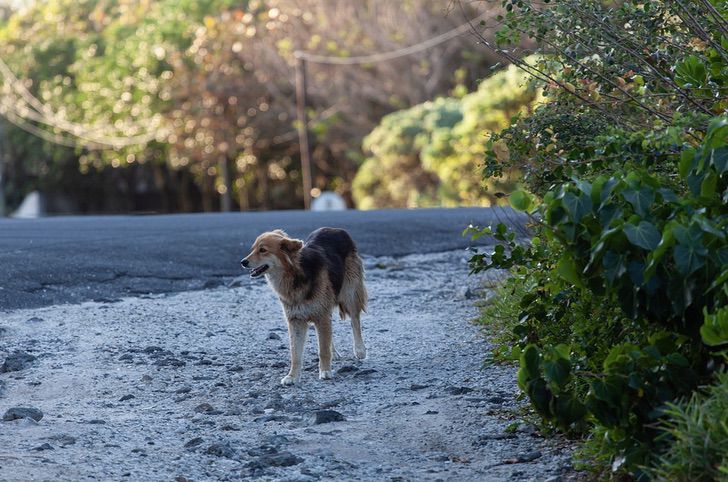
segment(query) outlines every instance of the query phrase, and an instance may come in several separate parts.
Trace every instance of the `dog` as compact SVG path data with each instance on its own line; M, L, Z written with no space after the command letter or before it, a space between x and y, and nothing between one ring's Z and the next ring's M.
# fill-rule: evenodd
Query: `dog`
M319 378L323 380L333 378L331 363L333 356L338 356L333 343L331 314L337 306L342 320L348 315L350 319L353 333L353 348L355 357L363 360L366 356L366 348L362 337L360 315L366 308L368 297L364 281L364 272L362 262L353 239L345 230L325 227L313 231L305 241L291 238L283 231L279 229L261 234L253 243L250 254L241 260L242 267L249 269L251 278L263 276L279 298L288 326L291 363L289 372L281 381L282 386L300 383L304 349L309 324L313 324L317 332L319 359Z

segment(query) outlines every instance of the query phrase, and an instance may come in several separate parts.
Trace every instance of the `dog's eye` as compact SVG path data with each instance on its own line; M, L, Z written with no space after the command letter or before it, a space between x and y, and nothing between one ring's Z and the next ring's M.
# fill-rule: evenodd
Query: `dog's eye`
M267 251L264 247L260 247L259 250L260 253L265 253Z

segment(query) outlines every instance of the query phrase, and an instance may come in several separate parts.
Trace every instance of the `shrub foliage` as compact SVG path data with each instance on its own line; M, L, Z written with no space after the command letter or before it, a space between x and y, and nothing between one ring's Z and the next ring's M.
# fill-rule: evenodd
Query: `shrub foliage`
M512 324L509 349L500 348L499 355L519 361L518 383L544 421L567 432L589 434L590 453L599 453L603 474L627 474L640 479L711 480L718 467L686 469L687 439L693 440L699 405L695 393L722 378L728 345L728 120L725 91L728 86L728 5L717 1L600 2L543 2L503 1L505 11L498 37L502 45L528 36L541 48L542 62L529 66L505 49L505 54L536 78L544 81L549 102L489 140L484 171L485 178L517 168L524 173L524 189L511 194L510 205L531 215L535 237L526 245L502 227L482 229L477 235L490 234L501 242L492 255L477 252L471 260L473 272L494 267L511 269L513 277L508 286L518 286L520 315ZM728 434L716 429L710 450L725 450ZM710 454L711 460L724 462L726 453Z

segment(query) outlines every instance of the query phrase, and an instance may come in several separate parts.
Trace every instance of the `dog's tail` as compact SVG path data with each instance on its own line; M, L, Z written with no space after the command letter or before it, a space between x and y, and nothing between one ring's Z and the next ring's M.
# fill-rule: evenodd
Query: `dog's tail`
M342 320L354 313L358 315L362 311L366 312L366 308L368 300L368 294L364 282L364 272L361 258L355 253L346 258L346 270L344 284L339 301L339 313Z

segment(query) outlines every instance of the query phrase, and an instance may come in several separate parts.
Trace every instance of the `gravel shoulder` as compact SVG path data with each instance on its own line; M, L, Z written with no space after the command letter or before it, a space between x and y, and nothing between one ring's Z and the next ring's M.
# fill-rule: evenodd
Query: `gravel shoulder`
M0 480L196 480L493 480L566 480L572 478L570 445L561 439L542 439L531 426L507 431L519 411L514 367L482 364L489 343L471 322L478 314L470 293L483 281L467 277L466 253L459 251L394 258L365 258L370 304L362 322L369 358L360 362L352 356L350 324L334 319L334 338L342 358L334 362L335 379L321 382L317 377L315 334L310 332L302 383L294 387L279 386L289 364L287 333L278 301L264 282L241 278L225 286L202 291L0 312L0 359L12 370L0 374L0 416L13 407L38 408L44 417L0 421Z

